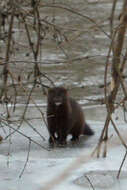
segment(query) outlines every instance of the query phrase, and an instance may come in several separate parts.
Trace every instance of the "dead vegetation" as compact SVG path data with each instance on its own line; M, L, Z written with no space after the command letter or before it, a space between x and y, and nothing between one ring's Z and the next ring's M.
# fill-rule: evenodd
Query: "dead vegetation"
M108 37L110 44L107 57L105 57L104 93L103 103L105 103L107 110L107 116L104 127L97 146L93 154L97 153L98 158L100 154L103 150L103 157L106 157L108 145L107 145L109 137L108 132L109 123L111 123L125 149L125 155L118 174L119 177L121 169L127 154L127 146L115 123L112 118L112 113L121 106L126 117L127 110L126 106L127 94L124 74L127 55L127 48L125 43L125 39L127 24L127 1L125 0L123 2L121 13L117 22L118 24L114 26L115 18L115 12L118 1L114 0L112 5L112 9L109 21L110 29L110 33L106 32L101 25L92 18L70 7L65 3L59 3L54 0L48 2L48 3L37 0L26 1L20 0L2 0L0 7L0 39L5 51L1 51L0 62L1 79L0 98L1 104L5 104L5 114L1 115L1 126L2 130L6 125L10 131L6 139L15 133L19 133L27 138L29 142L29 148L26 164L28 160L31 142L37 143L24 134L20 133L19 129L22 125L24 121L31 127L32 127L26 117L26 113L30 102L32 102L40 113L42 120L46 123L44 114L36 103L32 95L39 84L42 93L46 95L46 89L54 85L54 81L45 73L40 69L41 61L41 57L43 50L43 43L47 42L49 38L53 40L58 48L65 55L66 59L64 63L72 63L76 60L69 56L64 48L63 44L72 41L84 31L81 31L77 33L74 30L74 36L70 35L70 31L66 36L68 28L62 28L62 26L55 23L55 10L57 9L68 12L70 14L75 15L83 20L87 20L88 23L92 23L92 28L90 25L88 30L99 30ZM15 121L11 118L12 112L16 112L16 107L18 100L19 92L24 94L26 102L23 114ZM16 60L14 55L18 52L20 53L24 48L27 56L31 55L33 61L29 61L26 57L21 60ZM52 10L52 19L48 19L47 17L42 17L42 12L44 7ZM19 31L21 30L20 34L24 33L23 37L25 41L25 43L18 42L15 33L17 27ZM117 96L120 90L122 90L123 97L118 100ZM65 170L61 177L62 180L68 176ZM28 69L27 74L24 79L23 72ZM48 81L50 85L44 84L44 78ZM111 81L108 83L108 73L111 77ZM69 170L74 169L76 167L70 166ZM12 127L14 122L17 128ZM11 103L11 109L7 106ZM31 86L30 90L28 87L29 83ZM45 138L40 134L43 140ZM51 185L50 187L44 189L51 189ZM55 185L59 182L55 181ZM102 148L102 143L105 146ZM110 90L106 90L110 87ZM40 132L36 131L34 132L38 133ZM44 148L42 145L38 145ZM14 68L16 68L16 73Z

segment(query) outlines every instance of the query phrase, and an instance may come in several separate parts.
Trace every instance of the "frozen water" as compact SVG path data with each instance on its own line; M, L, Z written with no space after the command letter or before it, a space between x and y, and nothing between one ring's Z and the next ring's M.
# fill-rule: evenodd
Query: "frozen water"
M103 115L104 111L104 107L100 108L101 107L94 109L90 107L85 110L86 113L92 111L92 115L90 116L88 121L91 126L95 130L95 134L92 138L87 138L82 136L80 139L80 143L75 145L71 144L68 140L68 146L63 148L55 147L49 150L45 150L33 143L31 145L29 158L24 172L20 178L22 172L27 159L29 141L20 134L16 133L12 136L10 150L8 140L3 141L0 145L0 190L33 190L42 189L46 187L48 182L52 184L53 179L57 179L63 172L67 168L71 166L80 155L84 155L84 159L75 166L77 168L69 172L67 179L54 188L64 190L67 188L71 190L72 188L75 190L82 189L82 185L87 189L89 189L88 183L84 177L85 174L90 178L91 182L94 181L93 185L96 189L110 189L121 190L125 190L126 181L125 177L121 177L119 181L115 177L122 161L125 151L120 141L116 135L112 127L110 125L110 131L109 136L113 134L113 137L110 139L108 147L108 154L107 158L101 158L97 159L96 157L90 158L90 154L95 147L97 143L102 129L104 124L102 121L98 121L90 120L90 118L94 118L94 115L96 111L99 113L97 109L101 110ZM42 145L46 148L48 148L48 134L47 129L38 122L35 127L38 129L40 128L40 131L46 139L46 141L44 141L30 128L23 125L20 130L22 133L26 134L37 142ZM125 141L127 141L126 133L127 134L126 124L121 123L121 121L117 121L120 131ZM127 163L125 160L124 168L124 176L125 176L127 168ZM108 183L105 183L107 179Z

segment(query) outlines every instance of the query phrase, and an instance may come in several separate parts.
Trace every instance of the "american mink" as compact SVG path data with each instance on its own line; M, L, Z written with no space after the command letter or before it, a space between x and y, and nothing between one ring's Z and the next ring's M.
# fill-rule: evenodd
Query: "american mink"
M80 135L82 134L87 135L93 135L94 133L93 131L85 121L85 120L82 108L81 107L74 99L69 96L68 91L68 90L63 87L54 87L49 89L48 94L47 103L48 101L47 110L47 116L48 128L50 137L49 138L49 142L50 144L54 144L56 142L59 144L66 144L66 141L67 135L71 134L72 136L72 141L76 141L78 140Z

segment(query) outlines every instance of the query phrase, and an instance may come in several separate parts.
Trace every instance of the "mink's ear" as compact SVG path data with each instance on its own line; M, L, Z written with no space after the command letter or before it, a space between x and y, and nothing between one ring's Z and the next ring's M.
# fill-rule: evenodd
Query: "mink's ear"
M51 91L51 87L50 89L49 87L47 92L50 92Z
M46 94L48 97L48 95L52 89L53 88L49 88L47 89L46 90Z
M48 88L48 93L52 92L53 90L53 88Z

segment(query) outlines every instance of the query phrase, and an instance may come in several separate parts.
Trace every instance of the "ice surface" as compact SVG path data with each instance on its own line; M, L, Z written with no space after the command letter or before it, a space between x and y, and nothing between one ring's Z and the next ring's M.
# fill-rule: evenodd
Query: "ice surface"
M125 178L127 171L127 162L126 160L123 167L124 173L124 177L121 176L120 180L116 180L115 176L116 176L124 155L125 153L125 149L116 135L112 126L110 128L109 136L113 135L109 142L108 149L108 154L107 158L100 158L98 159L95 157L89 159L90 154L95 147L97 143L101 133L104 124L102 120L100 121L94 121L92 118L95 118L94 113L96 116L96 111L99 113L97 109L101 110L103 116L105 112L103 106L102 108L88 107L85 111L86 114L91 112L91 119L88 122L95 131L95 135L91 138L83 137L83 135L80 139L80 143L73 145L68 140L68 146L63 148L55 147L49 151L43 149L37 145L33 143L31 145L29 158L24 172L20 178L22 172L27 159L28 151L29 140L16 132L12 137L11 141L11 145L9 148L9 140L4 140L0 145L0 190L34 190L45 189L48 182L52 185L53 180L61 176L64 170L65 170L72 165L74 165L75 169L72 166L72 171L69 171L65 180L57 186L54 186L54 189L63 190L67 189L70 190L80 190L83 186L86 190L91 188L86 181L83 176L89 173L89 179L94 181L93 186L94 184L96 190L101 189L106 189L125 190L125 185L127 185ZM40 129L40 133L47 139L44 142L36 132L24 124L20 130L22 133L26 134L37 142L42 145L46 148L48 148L48 133L46 128L39 120L36 124L36 129ZM116 123L122 135L124 140L127 141L126 133L127 134L126 124L118 120ZM80 161L75 167L75 159L79 159L80 155L84 155L84 161ZM4 132L2 135L5 136ZM78 183L75 181L78 180ZM107 179L108 185L106 182Z

